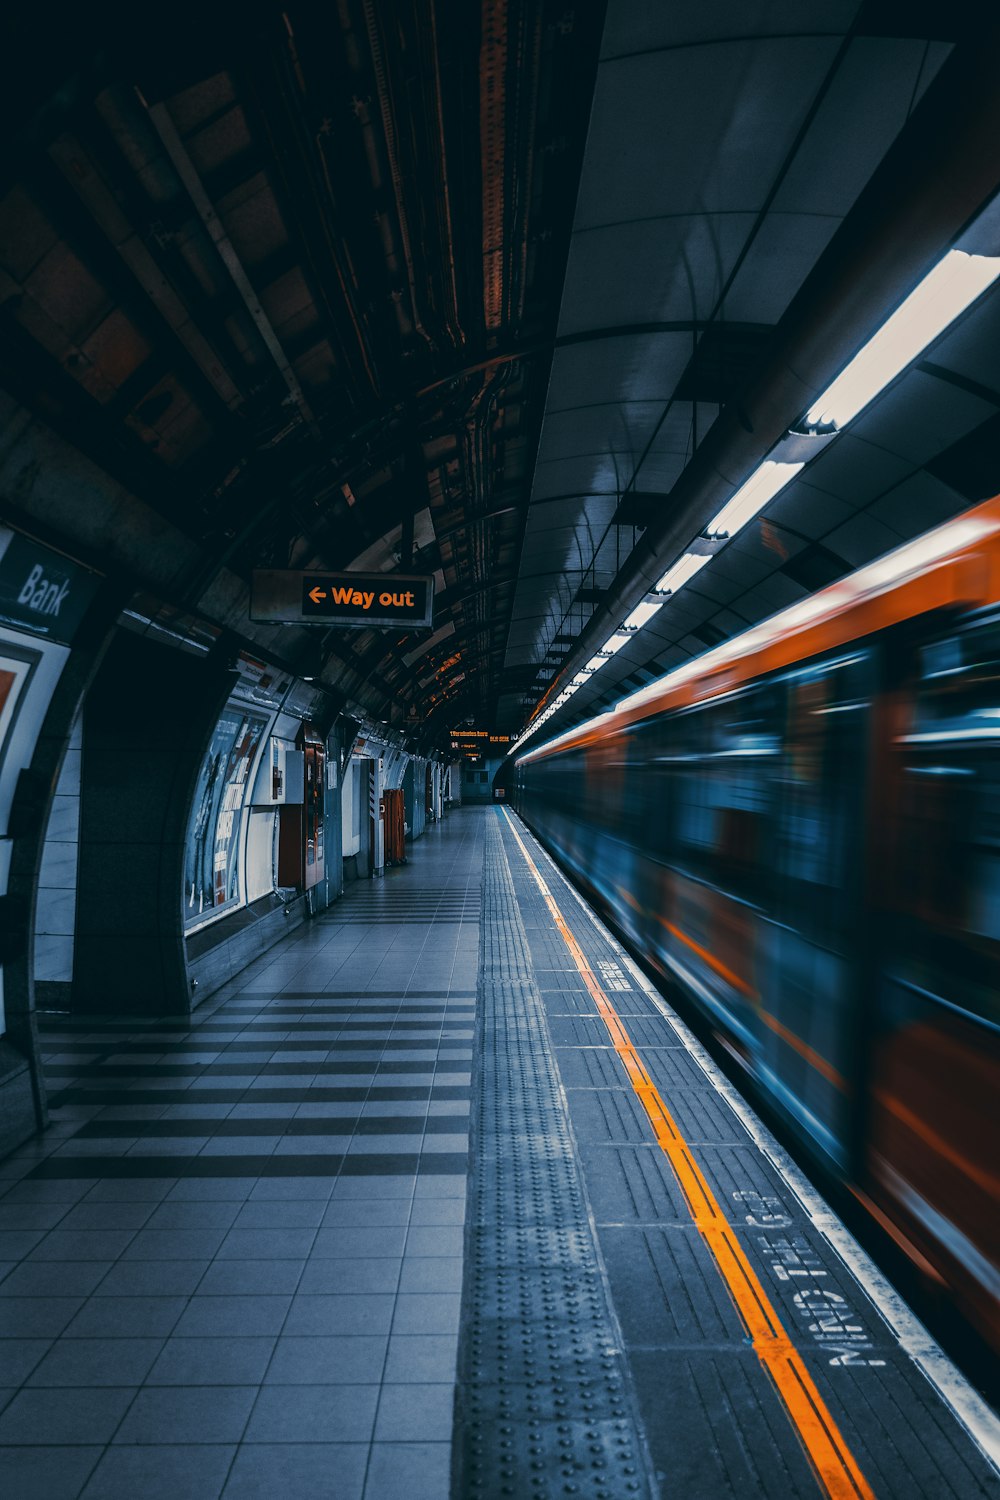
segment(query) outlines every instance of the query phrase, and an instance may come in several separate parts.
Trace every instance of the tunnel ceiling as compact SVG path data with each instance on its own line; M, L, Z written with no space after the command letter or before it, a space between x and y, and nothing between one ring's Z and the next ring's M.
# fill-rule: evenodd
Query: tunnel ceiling
M203 7L195 23L163 15L158 36L130 9L97 28L82 7L59 25L25 8L6 19L5 165L0 183L0 376L11 401L157 516L166 602L198 613L220 578L247 581L255 566L433 573L435 621L426 633L288 631L281 649L301 673L321 674L366 710L434 737L462 720L516 732L629 576L630 556L698 510L690 477L733 422L755 434L754 393L790 322L806 318L846 234L862 267L873 185L947 103L949 68L989 46L962 9L847 0L642 4L585 5L531 0L348 0ZM997 420L996 303L989 298L676 600L573 703L578 717L979 498ZM1 496L6 518L94 562L109 543L88 503L48 510L26 484Z

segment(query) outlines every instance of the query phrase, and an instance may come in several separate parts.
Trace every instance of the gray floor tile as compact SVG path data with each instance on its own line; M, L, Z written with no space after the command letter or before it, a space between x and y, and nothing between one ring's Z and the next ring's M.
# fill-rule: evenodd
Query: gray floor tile
M62 1387L139 1386L146 1377L162 1345L162 1340L137 1338L95 1338L91 1339L61 1339L40 1363L27 1384L31 1387Z
M366 1259L356 1258L312 1259L305 1268L298 1289L302 1294L329 1293L395 1293L399 1284L401 1260L389 1257Z
M99 1389L22 1389L0 1416L0 1445L26 1445L104 1443L109 1442L136 1393L134 1388L106 1387Z
M334 1200L349 1199L362 1199L367 1200L397 1198L411 1198L414 1194L418 1179L411 1175L395 1175L387 1174L375 1176L358 1175L341 1178L337 1181L333 1194Z
M429 1384L410 1382L401 1385L384 1384L381 1389L374 1436L376 1442L432 1442L451 1443L455 1386L451 1383Z
M260 1259L274 1260L287 1259L301 1259L309 1255L316 1233L314 1228L247 1228L243 1229L230 1229L217 1253L218 1259L237 1259L241 1260Z
M199 1296L260 1295L281 1295L294 1293L300 1286L305 1260L234 1260L218 1259L207 1270L197 1289Z
M52 1341L48 1339L5 1339L0 1347L0 1370L5 1383L16 1388L24 1383L52 1345Z
M419 1198L414 1200L410 1220L411 1225L420 1226L464 1226L466 1214L465 1199L461 1198Z
M111 1203L87 1202L74 1206L59 1223L60 1231L97 1230L134 1230L142 1227L156 1209L156 1204L133 1200L127 1202Z
M313 1257L401 1257L406 1243L406 1231L404 1227L388 1225L377 1227L331 1227L321 1229L317 1235L312 1250Z
M159 1354L146 1378L147 1386L234 1386L259 1384L263 1379L275 1346L275 1337L197 1338L172 1338L163 1343Z
M175 1260L171 1261L120 1261L109 1270L95 1289L95 1296L121 1296L125 1297L190 1295L194 1292L211 1263L206 1260Z
M210 1445L182 1446L166 1444L137 1446L115 1445L106 1452L83 1493L82 1500L218 1500L237 1449L232 1445L218 1446Z
M459 1257L463 1254L464 1230L460 1226L411 1224L406 1240L406 1252L408 1256L425 1257L442 1256Z
M246 1432L247 1442L367 1442L371 1436L380 1387L373 1385L322 1386L266 1386L261 1390Z
M255 1200L245 1203L241 1208L233 1226L237 1229L254 1228L317 1228L324 1220L324 1215L328 1210L324 1200L304 1199L282 1202Z
M306 1337L284 1336L278 1340L266 1376L266 1384L286 1385L295 1384L376 1384L381 1380L388 1339L382 1336L342 1336Z
M271 1295L197 1295L188 1302L173 1332L178 1337L266 1336L280 1332L292 1300L289 1296Z
M113 1261L124 1252L134 1237L135 1230L63 1231L58 1229L49 1232L45 1237L31 1252L30 1258L32 1262L47 1261Z
M324 1228L351 1227L404 1226L410 1221L411 1201L409 1197L378 1199L372 1201L354 1198L335 1198L327 1204L322 1222Z
M123 1256L124 1260L160 1260L189 1259L196 1260L211 1259L217 1252L225 1236L225 1231L213 1229L161 1230L146 1229L138 1232Z
M0 1298L0 1338L53 1338L60 1335L83 1305L83 1298L38 1297Z
M83 1297L93 1292L106 1276L113 1263L109 1261L60 1262L58 1261L28 1261L21 1262L0 1284L0 1298L23 1296L40 1297L77 1295Z
M227 1444L240 1441L256 1395L256 1386L202 1386L189 1388L169 1387L147 1387L139 1392L115 1436L115 1443L134 1444L155 1443Z
M466 1192L466 1179L464 1175L448 1174L437 1174L429 1172L418 1176L414 1195L416 1199L427 1198L447 1198L464 1199ZM458 1077L454 1077L451 1081L458 1082Z
M103 1451L100 1446L19 1446L0 1448L0 1473L3 1479L4 1493L14 1500L64 1500L76 1500ZM129 1499L134 1500L135 1491Z
M0 1228L4 1231L45 1231L52 1228L61 1221L65 1223L67 1215L75 1211L69 1205L62 1203L41 1202L37 1203L12 1203L3 1198L0 1202ZM4 1256L3 1258L17 1258Z
M249 1196L252 1201L280 1201L306 1199L317 1199L325 1202L329 1199L337 1178L333 1176L310 1175L305 1177L275 1177L263 1178L253 1186Z
M44 1238L46 1231L41 1229L0 1230L0 1256L5 1260L19 1260L30 1253Z
M241 1202L232 1200L221 1201L205 1199L199 1200L172 1199L157 1206L145 1227L149 1230L229 1229L241 1209Z
M450 1500L450 1443L413 1442L373 1443L369 1461L363 1500L388 1500L392 1497L403 1497L407 1500Z
M407 1255L402 1262L402 1272L399 1283L399 1291L406 1293L460 1293L462 1289L463 1269L463 1260L461 1256L413 1256Z
M401 1294L397 1298L392 1327L393 1334L448 1334L457 1332L459 1326L461 1297L455 1294Z
M391 1295L366 1294L299 1296L294 1297L283 1332L289 1335L388 1334L393 1319L394 1299Z
M185 1296L94 1296L86 1302L64 1332L68 1338L134 1337L166 1337L172 1330L186 1303Z
M172 1201L185 1200L245 1201L253 1189L253 1179L248 1179L221 1177L186 1178L176 1181L166 1196Z
M412 1383L455 1383L459 1335L401 1335L393 1334L389 1341L384 1377L385 1381L393 1384Z
M281 1442L276 1444L246 1443L239 1448L224 1495L224 1500L289 1500L361 1500L368 1454L368 1443L320 1443L300 1444ZM393 1500L387 1493L380 1500Z

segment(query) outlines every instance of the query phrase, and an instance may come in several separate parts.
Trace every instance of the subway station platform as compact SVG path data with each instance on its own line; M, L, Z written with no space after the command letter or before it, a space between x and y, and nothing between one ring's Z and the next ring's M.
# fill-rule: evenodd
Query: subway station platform
M47 1135L0 1164L0 1490L12 1500L213 1500L216 1496L396 1500L591 1497L997 1497L998 1421L942 1355L841 1225L519 823L503 808L457 809L412 847L409 864L347 890L340 902L245 971L186 1023L47 1025L45 1057L54 1123Z

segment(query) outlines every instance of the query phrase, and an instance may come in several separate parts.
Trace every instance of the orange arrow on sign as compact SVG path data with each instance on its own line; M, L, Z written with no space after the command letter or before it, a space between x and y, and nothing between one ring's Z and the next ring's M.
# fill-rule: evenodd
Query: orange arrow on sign
M320 600L326 597L326 592L317 586L309 592L309 597L314 604L318 604Z

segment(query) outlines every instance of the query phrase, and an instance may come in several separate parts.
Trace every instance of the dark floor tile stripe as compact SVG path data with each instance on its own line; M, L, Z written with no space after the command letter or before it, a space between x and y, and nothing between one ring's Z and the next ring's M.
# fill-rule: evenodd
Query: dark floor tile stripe
M311 1103L356 1102L370 1100L375 1103L428 1100L437 1101L461 1101L470 1099L471 1089L465 1085L437 1084L413 1086L381 1085L377 1083L365 1086L334 1088L310 1086L307 1094L300 1088L219 1089L177 1090L66 1089L50 1095L50 1109L82 1104L111 1106L184 1105Z
M468 1166L467 1153L435 1153L375 1154L357 1153L268 1156L262 1155L176 1157L158 1156L49 1158L37 1165L20 1181L71 1180L81 1178L131 1179L194 1178L274 1178L299 1176L464 1175Z
M115 1066L111 1064L76 1067L72 1065L51 1065L46 1070L47 1076L78 1078L114 1078L123 1084L143 1078L192 1078L236 1076L249 1077L271 1077L313 1075L318 1076L342 1074L380 1072L386 1074L425 1073L431 1068L438 1072L468 1072L468 1062L454 1059L398 1060L377 1058L367 1061L335 1060L326 1062L270 1063L255 1068L251 1063L224 1063L208 1064L195 1068L172 1065ZM462 1050L469 1050L466 1042Z
M388 1115L303 1117L293 1116L284 1117L263 1117L255 1119L220 1119L97 1120L86 1123L71 1137L75 1140L120 1139L197 1138L207 1136L215 1138L251 1138L255 1136L349 1134L430 1134L450 1133L463 1127L462 1117L444 1116L394 1116ZM301 1095L302 1100L312 1103L311 1096Z

